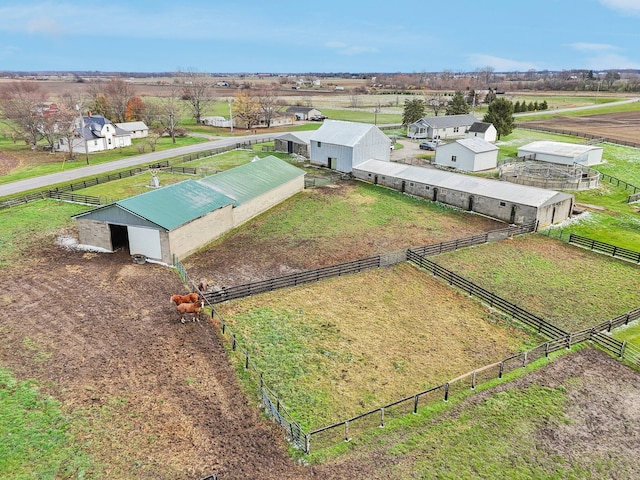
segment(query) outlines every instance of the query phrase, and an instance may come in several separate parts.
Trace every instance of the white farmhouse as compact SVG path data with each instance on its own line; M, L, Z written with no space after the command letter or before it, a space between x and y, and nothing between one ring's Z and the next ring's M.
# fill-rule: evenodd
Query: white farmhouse
M94 115L90 114L78 118L73 127L75 131L73 142L73 151L77 153L90 153L124 147L132 145L132 137L131 133L118 127L101 115ZM69 146L65 137L59 139L56 150L69 152Z
M320 165L335 170L346 173L350 173L353 166L373 158L383 161L390 161L391 139L375 125L362 123L333 120L325 120L323 124L310 138L310 160L312 164Z
M575 164L588 166L601 163L602 161L603 148L598 146L549 141L535 141L518 148L518 156L534 160L565 165L573 165Z
M407 137L417 139L436 139L457 138L464 137L471 126L477 122L477 118L471 114L460 114L458 115L449 115L430 117L425 117L409 125L407 129Z
M498 151L498 147L480 138L464 138L453 142L441 145L436 148L435 159L435 165L450 167L460 170L474 172L496 168L497 164Z

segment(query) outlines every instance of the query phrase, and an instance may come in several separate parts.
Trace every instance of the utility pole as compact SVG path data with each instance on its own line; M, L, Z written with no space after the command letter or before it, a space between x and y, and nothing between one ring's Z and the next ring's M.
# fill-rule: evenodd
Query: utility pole
M229 112L230 120L230 132L233 137L233 125L232 106L232 101L230 98L228 101Z

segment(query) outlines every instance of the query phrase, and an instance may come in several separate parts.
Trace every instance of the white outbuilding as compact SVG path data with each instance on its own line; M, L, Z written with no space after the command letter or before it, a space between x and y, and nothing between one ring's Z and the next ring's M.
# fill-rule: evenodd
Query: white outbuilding
M480 138L464 138L453 142L441 145L436 148L435 159L434 163L437 165L454 168L458 170L474 172L496 168L499 148L491 143Z
M466 138L479 138L485 140L489 142L495 142L497 138L497 131L495 127L492 123L482 122L474 122L466 133Z
M602 162L603 148L598 146L550 141L535 141L518 148L518 156L526 159L566 165L575 165L573 164L588 166L598 164Z
M355 165L371 159L390 162L390 155L391 139L375 125L362 123L332 120L325 120L323 124L310 138L310 159L311 163L349 174Z

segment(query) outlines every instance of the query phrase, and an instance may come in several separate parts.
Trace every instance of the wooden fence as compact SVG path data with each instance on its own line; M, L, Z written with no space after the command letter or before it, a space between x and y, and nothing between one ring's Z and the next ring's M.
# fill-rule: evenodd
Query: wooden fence
M158 169L168 166L168 163L165 161L148 165L144 167L137 167L128 170L80 181L57 187L10 198L10 199L0 202L0 209L8 208L38 200L50 198L64 199L62 194L83 189L100 184L124 178L127 178L152 169ZM106 203L99 199L100 203L89 203L99 205ZM88 198L101 199L98 197L82 196ZM110 199L105 202L110 203Z
M640 252L635 251L613 245L571 233L569 237L569 243L577 245L597 251L608 254L612 256L622 258L636 263L640 263Z

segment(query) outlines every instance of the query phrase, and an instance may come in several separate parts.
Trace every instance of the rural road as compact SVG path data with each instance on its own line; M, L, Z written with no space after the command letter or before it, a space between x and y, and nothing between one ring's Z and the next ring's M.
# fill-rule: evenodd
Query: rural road
M134 167L141 164L153 163L158 161L201 151L225 147L239 143L273 138L282 134L257 134L255 135L246 135L205 142L199 144L129 157L124 159L97 165L91 165L75 169L0 185L0 197L37 189L43 189L51 185L73 181L80 178L102 175L116 170Z

